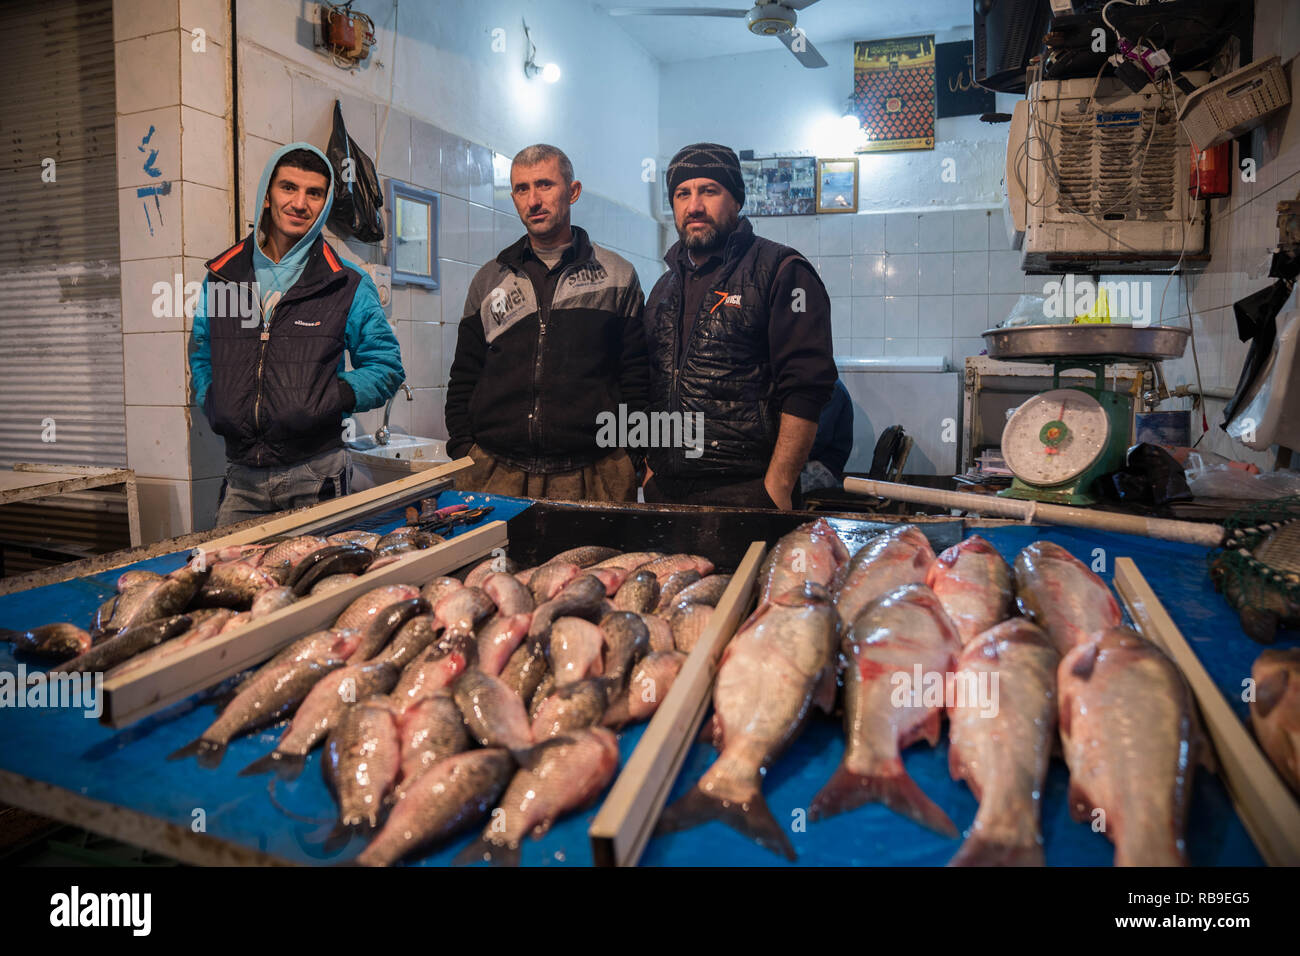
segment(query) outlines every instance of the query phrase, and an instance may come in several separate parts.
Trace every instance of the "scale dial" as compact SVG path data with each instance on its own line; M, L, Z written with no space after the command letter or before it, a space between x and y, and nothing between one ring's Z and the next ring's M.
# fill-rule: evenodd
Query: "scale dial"
M1038 486L1060 485L1082 474L1104 454L1110 437L1110 423L1104 407L1091 395L1078 389L1062 388L1045 392L1030 398L1017 409L1006 424L1002 438L1002 453L1007 466L1022 482Z

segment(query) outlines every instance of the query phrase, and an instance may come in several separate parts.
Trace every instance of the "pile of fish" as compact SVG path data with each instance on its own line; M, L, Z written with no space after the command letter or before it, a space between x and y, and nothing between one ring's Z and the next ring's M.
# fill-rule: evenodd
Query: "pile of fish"
M1300 648L1264 650L1251 666L1256 698L1250 703L1251 721L1260 744L1282 779L1300 797Z
M813 822L876 801L944 835L957 837L957 829L906 773L900 753L919 739L936 744L947 717L951 775L968 783L979 802L978 813L953 865L1043 865L1039 804L1050 757L1058 736L1071 774L1069 805L1075 819L1093 823L1103 814L1117 865L1185 864L1183 829L1194 762L1209 758L1187 684L1174 664L1157 647L1123 626L1120 609L1106 584L1068 551L1047 540L1023 548L1011 567L985 539L974 535L936 556L922 531L903 525L878 536L851 557L829 523L819 519L782 537L760 571L758 608L730 642L718 668L710 733L720 755L692 790L663 813L658 830L668 833L718 819L791 860L796 857L791 841L763 800L763 774L799 733L814 707L831 714L841 686L846 751L839 767L808 807Z
M240 772L296 777L314 748L323 748L322 768L339 807L337 825L327 844L338 847L358 833L371 838L358 863L387 866L433 846L487 818L483 834L463 851L457 862L517 863L523 838L542 835L561 816L590 804L609 783L619 763L615 729L650 716L666 694L729 581L704 557L583 547L564 552L537 567L518 571L505 556L489 558L460 578L441 576L420 587L397 584L375 588L353 601L328 629L298 639L243 680L210 728L171 759L195 756L204 767L219 764L231 739L289 718L275 749Z
M186 565L166 575L144 570L125 571L116 581L116 592L99 607L88 629L69 623L50 624L25 631L0 631L0 639L9 640L19 655L54 665L55 671L104 672L109 679L133 671L280 609L309 594L317 594L347 584L362 574L397 560L403 554L439 543L442 538L407 525L385 535L353 529L328 536L302 535L262 543L232 546L198 555Z

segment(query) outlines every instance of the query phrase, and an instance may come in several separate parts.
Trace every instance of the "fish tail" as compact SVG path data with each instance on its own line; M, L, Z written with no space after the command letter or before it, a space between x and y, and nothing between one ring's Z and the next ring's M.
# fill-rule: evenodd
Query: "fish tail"
M201 767L208 769L214 769L222 762L226 748L225 744L200 737L192 742L168 755L167 759L172 761L186 759L192 756L196 758Z
M794 862L797 855L785 830L772 814L763 796L757 772L728 773L728 765L735 763L725 754L720 757L693 789L663 812L656 833L663 834L690 829L711 821L721 822L768 849Z
M1043 850L1039 844L1016 844L996 839L977 833L973 833L964 842L955 856L949 861L948 866L957 867L978 867L999 866L1022 867L1041 867L1045 865Z
M519 844L511 842L496 842L484 836L465 847L453 860L453 865L460 866L476 863L486 862L493 866L502 866L515 867L519 866L521 853Z
M924 794L903 768L901 760L894 759L881 774L858 774L841 764L830 780L815 797L809 808L809 818L814 821L826 818L872 802L882 803L890 809L946 836L957 837L958 831L946 814Z
M296 779L300 774L305 762L305 755L302 755L274 751L255 761L240 771L239 776L253 776L271 772L275 772L281 779L288 780Z

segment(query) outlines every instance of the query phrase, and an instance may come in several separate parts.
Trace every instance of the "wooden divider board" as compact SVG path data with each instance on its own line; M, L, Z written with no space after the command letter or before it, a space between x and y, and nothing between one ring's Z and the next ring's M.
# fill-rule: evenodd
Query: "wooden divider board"
M687 753L695 739L710 701L719 658L753 604L755 582L767 548L762 541L752 542L703 632L601 807L589 830L595 864L599 866L632 866L637 863L647 843Z
M438 576L461 567L507 544L506 522L496 521L432 547L403 555L399 561L363 575L347 585L319 595L309 595L288 606L203 643L181 650L148 666L104 683L105 701L101 722L117 729L185 698L265 659L299 637L329 626L348 604L374 587L401 583L421 585Z
M1237 717L1132 560L1122 557L1116 560L1114 582L1127 610L1143 635L1158 645L1174 660L1191 686L1212 739L1227 788L1240 819L1268 864L1275 866L1300 866L1300 807L1240 719Z

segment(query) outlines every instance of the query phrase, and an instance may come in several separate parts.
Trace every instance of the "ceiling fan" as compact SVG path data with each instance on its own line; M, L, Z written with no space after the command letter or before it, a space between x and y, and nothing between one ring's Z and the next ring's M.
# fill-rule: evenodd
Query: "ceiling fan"
M796 28L797 11L805 9L819 0L771 0L764 2L759 1L751 10L742 10L712 7L688 8L660 7L630 7L612 8L608 11L611 16L681 16L743 18L747 20L748 29L756 35L777 37L806 68L820 68L829 66L805 34Z

